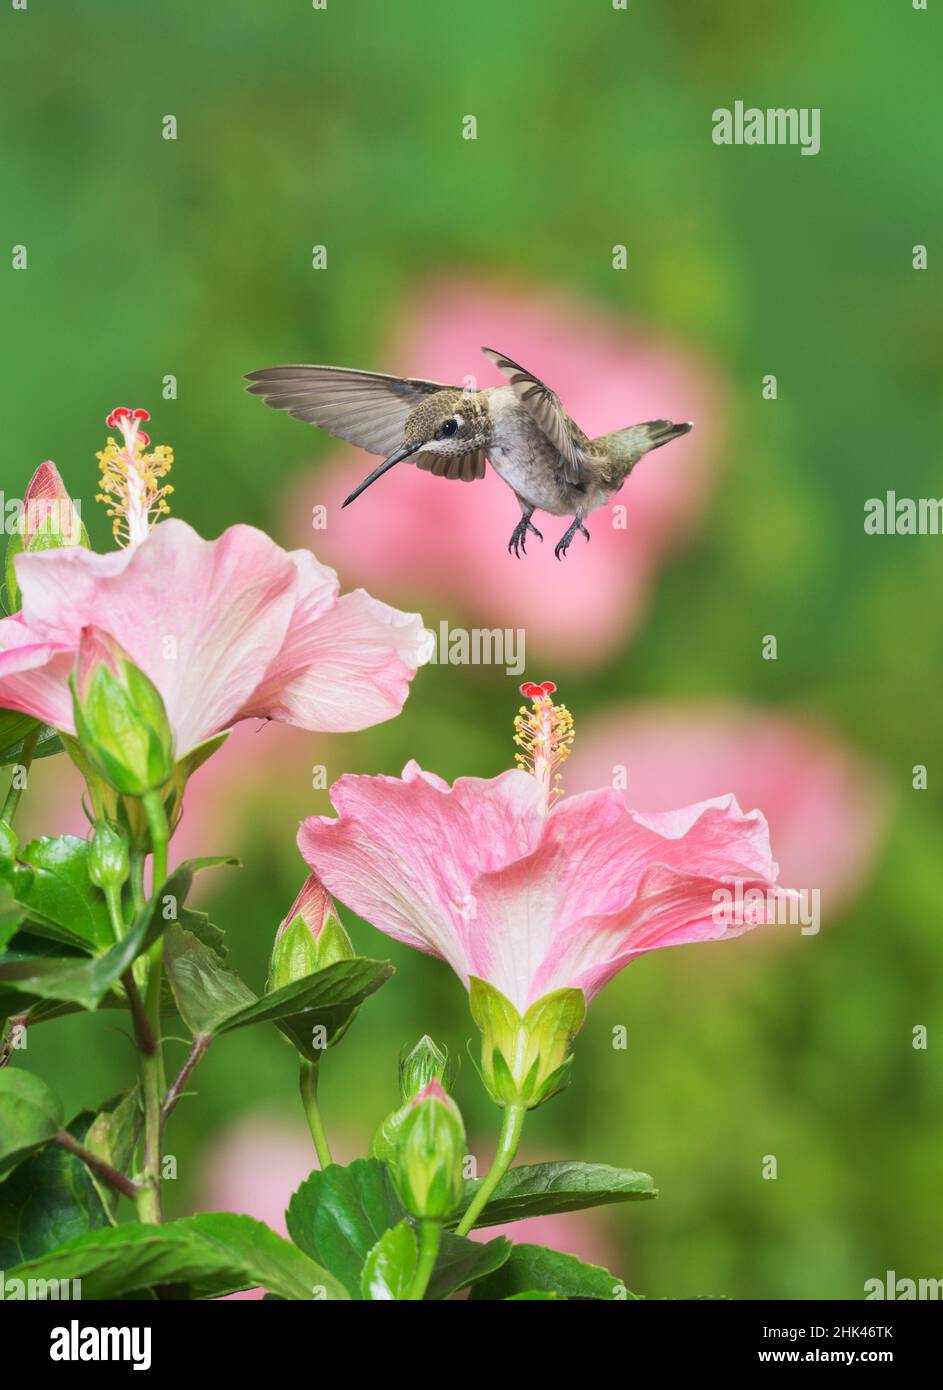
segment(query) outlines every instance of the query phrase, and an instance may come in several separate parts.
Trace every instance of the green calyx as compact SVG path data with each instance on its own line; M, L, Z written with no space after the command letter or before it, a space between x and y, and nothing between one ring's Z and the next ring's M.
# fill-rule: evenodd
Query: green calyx
M454 1215L463 1198L466 1143L464 1127L458 1108L437 1082L433 1082L411 1102L398 1130L391 1162L394 1184L407 1212L416 1219L444 1222Z
M174 773L173 736L160 693L147 676L129 660L123 660L115 672L103 663L95 669L80 697L75 676L71 678L74 715L78 740L91 766L114 789L126 796L140 797L163 786Z
M572 1062L571 1044L584 1023L586 1012L585 995L577 988L560 988L535 1001L522 1016L513 1004L490 983L473 976L469 985L470 1005L473 1017L482 1034L481 1077L489 1094L499 1106L522 1105L529 1109L536 1108L569 1084Z
M277 989L309 976L339 961L353 959L356 953L350 940L338 917L331 912L326 918L316 937L300 914L289 923L277 938L271 954L267 991Z

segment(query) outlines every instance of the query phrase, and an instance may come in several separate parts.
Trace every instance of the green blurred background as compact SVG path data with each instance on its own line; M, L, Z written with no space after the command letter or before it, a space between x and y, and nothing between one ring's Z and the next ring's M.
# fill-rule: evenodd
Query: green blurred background
M871 1276L943 1276L941 1039L940 537L866 538L862 502L891 488L912 497L939 495L941 303L933 234L943 213L939 92L940 6L916 13L908 0L629 0L624 14L604 0L483 0L461 8L423 0L279 0L31 2L1 14L3 253L27 244L29 271L0 273L5 349L0 487L16 498L41 459L54 458L75 494L89 497L107 409L148 403L176 454L174 510L208 535L241 520L279 531L283 487L333 447L327 438L281 424L239 390L242 372L272 360L322 360L372 366L425 276L454 270L534 280L668 331L721 371L730 389L726 467L694 544L663 571L642 632L601 670L569 676L564 697L580 720L632 696L723 695L812 712L868 756L898 794L879 858L848 911L818 938L657 953L633 965L597 1001L579 1045L575 1085L530 1119L527 1153L597 1159L653 1172L662 1192L657 1202L605 1210L592 1227L633 1288L650 1296L858 1297ZM472 1031L460 988L446 969L351 923L359 948L393 958L399 971L323 1069L327 1118L354 1147L393 1102L396 1052L426 1030L461 1054ZM413 754L445 776L496 773L509 762L507 678L438 665L419 673L402 718L332 746L348 769L394 772ZM299 815L328 809L302 778L247 798L235 838L246 865L202 903L229 932L232 960L260 987L273 931L301 882L293 832ZM183 1212L206 1192L208 1140L221 1126L266 1112L301 1130L291 1053L274 1031L240 1033L215 1045L197 1077L200 1098L180 1105L167 1143L180 1165L170 1207ZM132 1050L105 1016L53 1023L31 1034L27 1059L78 1109L127 1084ZM812 160L791 149L716 149L710 112L735 102L822 108L823 150ZM466 1061L456 1091L483 1156L497 1120ZM608 247L630 238L629 273L612 274ZM83 511L97 546L108 544L107 521L90 503ZM779 635L779 661L758 660L759 633ZM299 764L317 761L317 739L296 733ZM329 273L311 271L312 243L331 247ZM777 405L760 399L764 372L779 376ZM930 270L911 269L913 244L930 244ZM177 374L179 399L159 400L164 373ZM761 1157L778 1156L778 1181L761 1180ZM488 138L459 139L466 111ZM630 1048L612 1050L611 1027L625 1022ZM913 765L929 767L929 790L911 789ZM178 141L160 138L165 113L178 117ZM911 1048L915 1024L929 1027L928 1051Z

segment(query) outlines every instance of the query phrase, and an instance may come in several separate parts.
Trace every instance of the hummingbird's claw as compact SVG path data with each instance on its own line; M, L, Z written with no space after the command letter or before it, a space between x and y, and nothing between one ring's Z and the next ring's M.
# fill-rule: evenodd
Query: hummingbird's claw
M508 553L513 552L518 559L522 554L526 556L526 538L529 531L543 541L542 533L528 519L523 517L515 528L508 544Z
M590 538L590 534L583 524L581 519L577 517L557 544L554 552L557 559L562 559L567 553L569 546L577 531L581 532L588 542Z

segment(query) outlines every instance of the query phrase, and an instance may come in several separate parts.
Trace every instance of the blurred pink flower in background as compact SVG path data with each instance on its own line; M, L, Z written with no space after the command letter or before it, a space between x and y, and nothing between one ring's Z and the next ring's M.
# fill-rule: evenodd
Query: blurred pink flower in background
M663 703L617 707L594 720L584 719L565 774L568 794L611 782L623 770L627 799L641 810L659 811L731 790L745 809L760 808L766 816L780 869L779 883L794 889L820 889L825 918L862 888L873 866L887 812L879 778L867 763L836 735L798 716L765 712L734 704L675 705Z
M695 431L671 447L643 459L612 503L626 508L625 529L615 529L609 506L588 519L591 542L579 541L565 561L556 561L552 549L567 520L534 514L545 543L531 539L525 560L507 554L507 541L520 513L511 491L489 468L484 480L472 483L448 481L406 466L372 488L342 515L339 503L372 467L364 452L340 446L325 467L309 473L291 489L285 524L293 543L310 544L312 507L325 504L330 524L315 537L319 555L342 566L352 582L369 585L387 597L435 593L442 613L426 612L427 623L464 613L481 626L524 627L533 650L572 665L601 661L620 646L641 619L655 571L666 553L701 517L713 480L721 439L717 384L712 371L689 351L587 304L459 276L435 283L411 308L408 327L375 361L344 364L438 379L450 384L499 385L504 380L479 351L483 344L507 353L551 385L580 426L592 435L658 417L695 420Z
M193 1209L197 1211L223 1210L249 1215L286 1236L285 1211L292 1194L316 1167L310 1137L301 1122L294 1124L266 1112L257 1112L244 1117L217 1136L203 1157L204 1180ZM619 1252L607 1236L603 1223L591 1211L536 1218L473 1231L470 1238L484 1242L502 1234L517 1242L542 1243L621 1273ZM352 1161L362 1145L331 1132L336 1159L343 1164ZM262 1290L253 1290L230 1296L237 1299L261 1298ZM538 1162L542 1157L530 1154L519 1161Z

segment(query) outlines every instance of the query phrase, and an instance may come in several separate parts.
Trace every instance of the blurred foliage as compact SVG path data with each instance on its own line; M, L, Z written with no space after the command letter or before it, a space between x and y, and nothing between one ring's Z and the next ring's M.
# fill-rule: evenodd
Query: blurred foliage
M938 496L942 304L932 234L943 213L936 103L941 7L914 13L908 0L823 5L820 0L630 0L627 11L563 0L483 0L462 10L430 0L218 3L48 0L1 13L3 247L29 246L29 271L0 273L6 341L0 487L15 498L40 460L55 458L100 548L109 543L105 516L91 501L105 413L117 403L152 407L156 439L176 449L174 510L209 535L238 520L274 527L283 485L332 444L313 432L283 429L241 391L241 373L272 360L338 361L396 369L377 357L428 272L467 268L567 290L673 332L720 365L733 386L728 467L700 539L662 578L643 634L605 672L562 692L578 722L616 697L722 693L817 713L883 766L899 794L898 813L877 872L845 919L806 939L785 930L716 948L657 953L635 964L592 1006L571 1090L532 1117L524 1155L583 1157L652 1171L661 1199L601 1218L623 1247L622 1273L648 1296L855 1297L887 1268L914 1277L941 1274L940 877L941 662L940 537L866 538L862 502L871 495ZM446 968L351 923L359 949L394 959L400 976L374 999L323 1072L322 1097L333 1125L362 1142L395 1099L397 1050L426 1030L460 1055L472 1031L461 990ZM511 761L505 678L438 665L420 674L402 719L331 747L349 769L395 772L413 754L444 775L495 773ZM292 834L299 815L328 809L325 794L274 785L245 805L237 844L247 867L207 905L229 934L234 961L260 986L274 931L302 879ZM205 1189L200 1155L213 1130L275 1097L296 1118L294 1058L275 1030L222 1039L197 1073L200 1099L179 1106L169 1140L180 1165L170 1204L182 1211ZM71 1112L121 1088L133 1053L105 1016L47 1024L30 1036L28 1062L64 1093ZM822 108L823 152L713 147L710 112L736 102ZM487 1153L497 1118L467 1064L456 1088L480 1152ZM629 273L609 270L610 246L629 244ZM930 242L930 271L911 270L911 246ZM760 634L778 634L779 661L759 660ZM310 270L312 244L329 245L329 273ZM779 403L762 401L760 379L778 374ZM300 766L317 758L316 741L297 734ZM910 789L915 763L930 767L930 790ZM478 142L460 140L461 118L477 114ZM178 377L179 400L159 400L165 373ZM914 1024L929 1026L929 1051L910 1047ZM761 1180L763 1155L779 1157L778 1181ZM177 116L179 140L160 138L165 114ZM610 1045L617 1024L630 1030L626 1052Z

